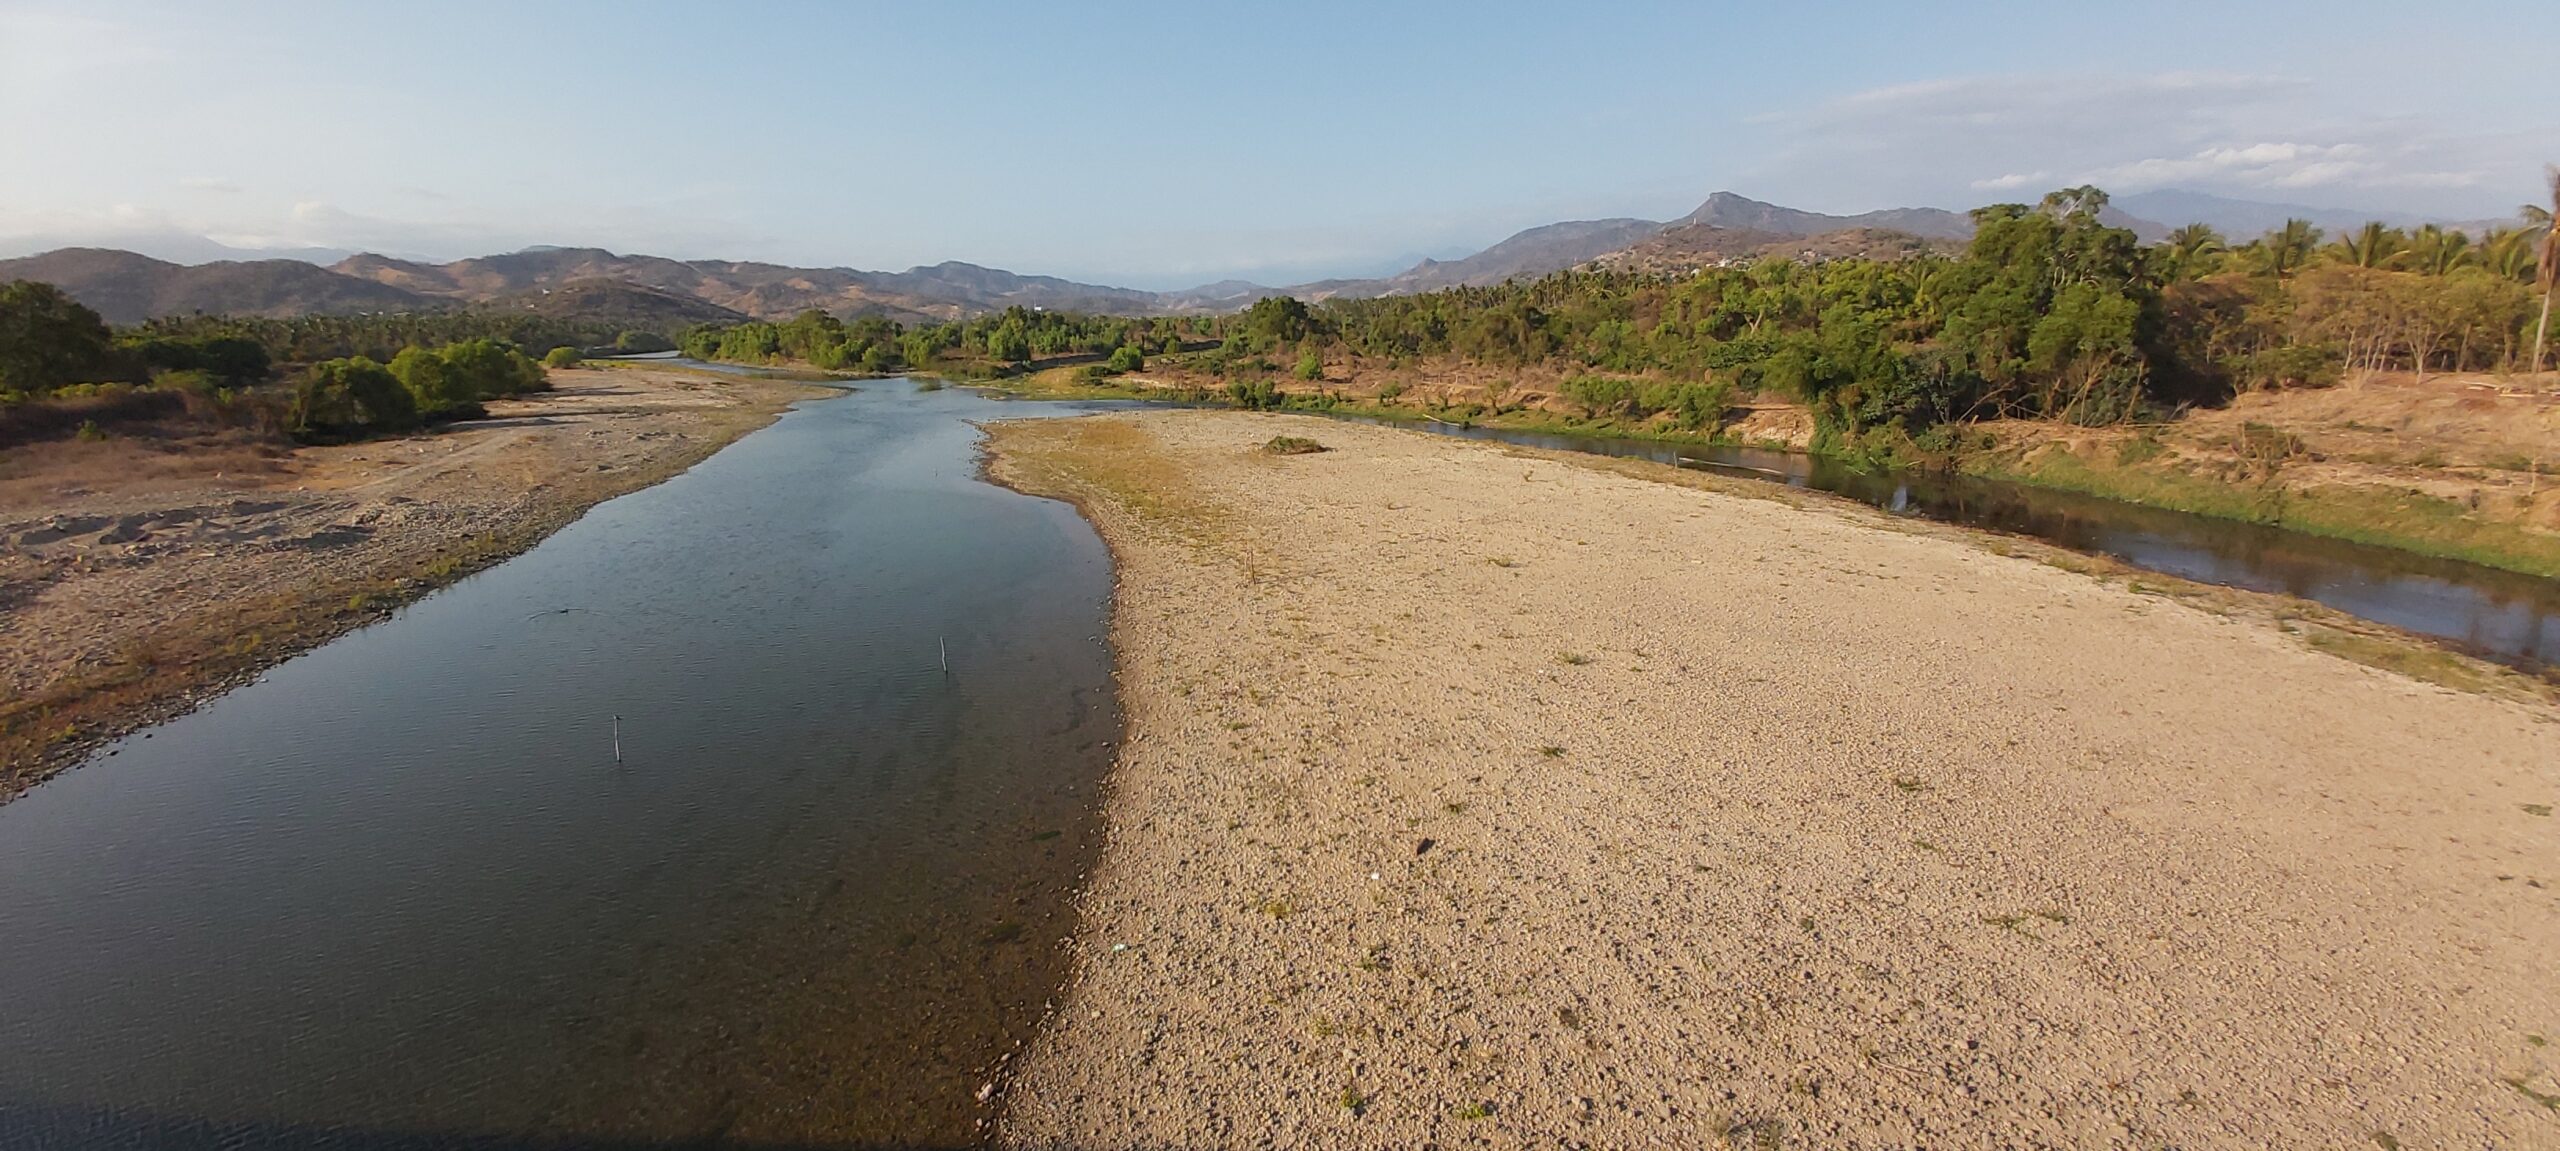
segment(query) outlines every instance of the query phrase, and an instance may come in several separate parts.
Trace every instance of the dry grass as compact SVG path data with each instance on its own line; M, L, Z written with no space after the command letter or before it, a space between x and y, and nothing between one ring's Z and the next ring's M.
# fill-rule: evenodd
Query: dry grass
M1127 421L1105 417L1000 422L989 426L989 448L1000 461L995 476L1022 490L1067 500L1091 513L1097 497L1131 513L1140 525L1193 545L1212 545L1225 540L1231 517L1218 503L1198 493L1182 468L1145 429Z

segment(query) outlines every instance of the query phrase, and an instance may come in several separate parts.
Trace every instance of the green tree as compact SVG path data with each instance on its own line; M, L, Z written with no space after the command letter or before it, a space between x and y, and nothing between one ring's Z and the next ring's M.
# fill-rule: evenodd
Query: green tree
M2167 254L2169 278L2176 280L2191 280L2210 273L2217 268L2227 249L2226 241L2218 231L2206 224L2194 223L2177 228L2172 232L2164 246Z
M2396 264L2407 248L2407 238L2396 229L2388 228L2378 222L2368 222L2355 233L2342 238L2333 247L2333 255L2342 263L2365 268L2389 268Z
M2415 270L2431 276L2443 276L2471 263L2475 256L2466 233L2449 231L2435 224L2428 224L2421 227L2410 239L2410 260Z
M1028 331L1021 324L1008 321L988 334L986 346L989 357L1000 362L1011 363L1026 362L1032 358L1033 351Z
M1136 344L1124 344L1112 352L1106 364L1107 369L1116 373L1126 373L1142 370L1145 364L1144 355Z
M0 390L40 395L67 384L102 381L115 373L112 334L97 314L51 284L23 280L0 285Z
M366 358L354 357L313 364L299 385L289 415L290 428L298 435L351 435L374 431L403 431L417 427L419 420L412 394L385 366Z
M1309 348L1301 354L1293 372L1298 379L1305 381L1317 381L1323 379L1324 365L1320 352L1313 348Z
M575 367L582 362L583 356L578 348L567 344L552 348L544 357L543 362L547 368L563 369Z
M462 375L451 368L445 357L435 352L413 346L402 351L389 362L387 369L410 395L414 412L420 417L430 419L460 413L477 411L480 395Z
M2284 225L2265 234L2257 244L2263 269L2279 280L2284 280L2303 267L2317 248L2321 237L2321 230L2306 220L2295 218L2286 220Z

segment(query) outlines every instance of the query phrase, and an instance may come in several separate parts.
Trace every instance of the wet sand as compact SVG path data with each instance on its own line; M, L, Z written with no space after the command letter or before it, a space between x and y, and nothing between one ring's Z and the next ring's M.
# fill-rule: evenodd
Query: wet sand
M2528 700L2452 691L2323 653L2271 621L2226 615L1826 501L1751 497L1482 444L1304 418L1176 411L999 427L992 470L1013 485L1078 501L1119 556L1114 632L1130 736L1111 779L1104 855L1082 899L1074 984L1004 1086L1003 1139L1014 1146L2560 1146L2560 980L2560 712ZM1334 450L1281 458L1254 449L1285 432Z

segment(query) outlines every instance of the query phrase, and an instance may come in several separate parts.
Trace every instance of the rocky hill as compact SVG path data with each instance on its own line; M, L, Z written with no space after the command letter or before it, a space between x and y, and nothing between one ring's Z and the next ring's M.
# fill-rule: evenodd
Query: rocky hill
M1898 260L1931 253L1952 254L1963 249L1961 240L1938 238L1880 227L1859 226L1806 235L1695 223L1675 223L1625 248L1599 257L1591 265L1608 270L1677 275L1741 260L1782 259L1818 262L1843 259Z
M301 261L284 259L180 265L114 249L71 248L0 262L0 282L24 279L53 283L115 324L133 324L152 317L209 312L277 317L412 309L426 303L419 295L400 287L346 276Z

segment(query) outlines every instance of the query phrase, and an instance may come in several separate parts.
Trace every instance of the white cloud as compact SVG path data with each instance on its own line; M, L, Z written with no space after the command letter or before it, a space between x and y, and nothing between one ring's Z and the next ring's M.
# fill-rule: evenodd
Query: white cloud
M1969 207L1984 193L2029 193L2090 182L2121 194L2171 186L2258 199L2308 190L2351 206L2461 212L2537 170L2532 142L2506 135L2472 134L2406 118L2355 116L2311 82L2276 74L2167 73L2148 75L1991 75L1943 79L1869 89L1759 121L1779 134L1778 156L1759 176L1774 195L1833 200L1840 209L1911 203Z
M1971 182L1970 187L1980 190L1997 191L2009 191L2019 189L2049 179L2049 173L2041 170L2031 173L2011 173Z

